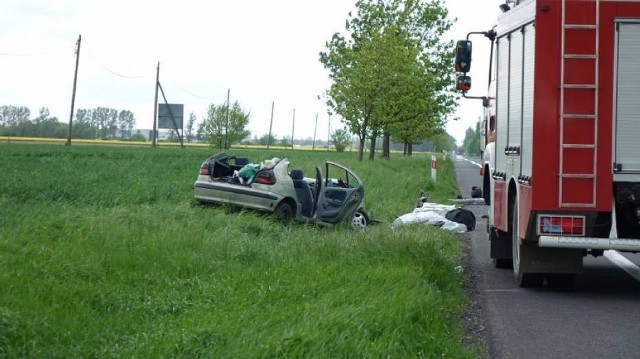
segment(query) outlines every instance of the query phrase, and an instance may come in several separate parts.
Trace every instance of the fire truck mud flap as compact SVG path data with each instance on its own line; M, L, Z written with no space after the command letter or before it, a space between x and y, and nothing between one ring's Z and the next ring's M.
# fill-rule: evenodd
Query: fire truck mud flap
M550 248L543 248L539 247L534 244L524 244L518 246L518 260L514 260L514 277L517 284L521 287L542 287L545 279L550 288L555 289L563 289L572 287L575 278L575 274L582 272L582 262L583 254L581 250Z
M539 247L533 244L520 245L520 271L524 273L545 273L574 274L582 272L583 264L583 250L560 248L547 248Z
M511 239L507 233L500 231L494 227L489 228L490 240L490 255L496 268L512 268L512 243Z

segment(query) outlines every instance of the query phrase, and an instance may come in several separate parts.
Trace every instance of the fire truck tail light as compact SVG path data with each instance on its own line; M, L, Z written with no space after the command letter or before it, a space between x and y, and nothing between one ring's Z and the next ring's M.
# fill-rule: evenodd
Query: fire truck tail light
M585 216L548 215L538 215L538 234L543 235L558 235L581 236L585 235Z

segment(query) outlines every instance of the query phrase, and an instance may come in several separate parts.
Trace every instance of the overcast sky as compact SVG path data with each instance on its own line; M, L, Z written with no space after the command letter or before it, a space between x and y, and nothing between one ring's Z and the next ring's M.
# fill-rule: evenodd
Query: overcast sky
M229 89L232 102L237 100L244 108L251 111L250 130L258 136L268 133L272 106L274 102L273 133L279 138L291 136L295 108L295 138L312 138L316 130L318 139L326 139L329 122L326 108L318 97L330 87L328 73L319 61L319 53L334 33L343 31L348 12L354 9L355 0L306 1L302 0L166 1L106 0L2 0L0 11L0 105L28 106L34 118L41 107L47 107L53 116L66 123L69 119L75 62L74 48L80 34L82 38L75 109L92 109L99 106L133 111L138 128L152 128L156 66L160 62L160 81L169 103L184 103L185 118L193 111L200 122L205 115L209 104L224 104ZM451 18L459 19L448 37L454 39L464 38L469 31L482 31L490 28L499 12L500 0L445 0ZM478 100L461 100L457 115L461 120L448 124L447 129L461 143L466 129L474 125L483 110ZM474 61L472 66L473 90L480 94L486 88L488 43L477 38L474 44ZM330 124L332 130L343 126L334 114Z

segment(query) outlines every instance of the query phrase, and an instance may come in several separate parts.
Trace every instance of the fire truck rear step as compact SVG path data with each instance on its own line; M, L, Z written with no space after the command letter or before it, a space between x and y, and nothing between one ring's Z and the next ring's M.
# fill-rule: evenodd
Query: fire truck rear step
M545 235L539 237L538 245L541 247L568 248L590 249L594 249L632 251L640 251L640 239L601 238L593 237L583 237L549 236Z

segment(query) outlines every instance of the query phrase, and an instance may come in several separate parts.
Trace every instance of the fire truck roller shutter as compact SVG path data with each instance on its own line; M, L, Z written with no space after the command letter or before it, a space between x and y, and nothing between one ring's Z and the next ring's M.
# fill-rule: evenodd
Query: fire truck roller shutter
M617 52L615 75L615 135L615 152L614 165L616 173L636 173L640 172L640 133L640 127L637 122L640 114L640 69L640 23L637 19L636 22L618 22L616 40Z

